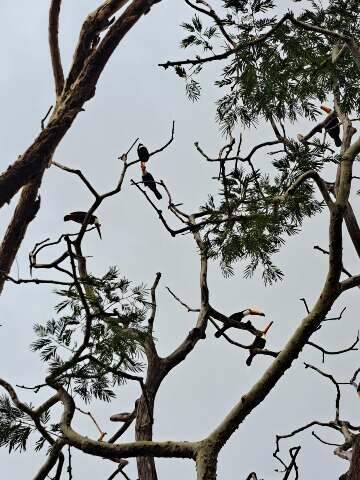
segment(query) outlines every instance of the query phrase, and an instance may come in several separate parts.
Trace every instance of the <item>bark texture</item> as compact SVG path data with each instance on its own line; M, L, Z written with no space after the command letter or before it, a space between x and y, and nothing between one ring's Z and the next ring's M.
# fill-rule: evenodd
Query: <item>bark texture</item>
M354 440L353 444L351 461L350 468L348 472L342 476L342 480L360 480L360 435L357 435Z

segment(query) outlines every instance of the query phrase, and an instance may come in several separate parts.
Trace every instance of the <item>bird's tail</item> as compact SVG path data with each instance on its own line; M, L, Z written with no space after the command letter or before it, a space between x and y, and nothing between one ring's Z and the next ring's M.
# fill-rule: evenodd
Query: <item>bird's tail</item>
M335 144L337 147L341 147L342 143L342 142L339 136L335 138L334 139Z
M160 192L156 189L154 189L154 193L156 197L158 200L162 199L162 196Z
M64 221L70 221L71 220L71 216L69 215L65 215L64 217Z
M96 222L95 221L95 225L99 235L100 239L102 239L101 231L101 227L100 229L101 226L100 223Z
M217 331L216 332L214 335L217 339L218 338L226 331L227 327L224 326Z
M250 353L249 357L247 358L246 363L247 366L251 366L252 361L254 357L254 355Z

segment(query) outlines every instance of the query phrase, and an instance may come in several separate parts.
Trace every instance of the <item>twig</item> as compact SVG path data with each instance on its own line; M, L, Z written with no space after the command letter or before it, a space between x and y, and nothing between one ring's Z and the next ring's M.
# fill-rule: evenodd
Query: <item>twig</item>
M334 385L337 391L335 403L335 421L337 424L339 423L340 415L339 411L341 394L339 384L334 378L333 376L322 371L316 367L310 364L308 364L304 362L305 368L309 368L315 371L321 375L329 379Z
M159 271L156 275L154 282L151 288L151 303L152 301L151 310L151 315L148 322L148 329L149 333L152 333L155 318L156 314L157 303L156 302L156 289L160 280L161 276L161 274Z
M53 108L53 105L51 105L48 110L45 116L42 118L41 123L41 129L43 130L45 129L45 125L44 124L49 115Z
M33 393L38 393L41 388L49 386L47 384L43 384L37 385L33 387L28 387L24 385L20 385L16 384L16 387L23 389L29 390L33 390L35 392Z
M106 433L107 432L102 431L102 430L94 417L89 410L88 412L87 412L83 410L78 407L76 407L76 411L77 410L83 414L89 416L95 425L100 434L98 441L100 441L105 437Z
M296 470L296 480L298 477L298 470L296 462L296 458L302 447L298 446L290 449L289 452L291 457L291 461L283 478L283 480L288 480L288 479L293 468Z
M304 304L307 312L309 315L310 311L308 305L305 298L300 298L300 302L301 300Z
M351 351L357 351L358 349L359 348L354 348L359 342L359 331L358 333L355 342L349 347L341 350L335 351L329 351L318 345L310 341L307 342L307 344L321 351L322 353L322 363L324 363L325 359L325 355L337 355L345 353Z
M167 148L173 141L174 140L175 126L175 121L172 122L171 136L168 142L167 142L161 147L150 153L150 157L156 155L156 154L161 152Z
M196 308L197 309L193 308L190 307L186 304L171 291L169 287L166 287L166 288L170 294L171 294L173 298L179 302L182 306L186 308L188 312L200 312L200 309Z
M52 160L52 164L61 169L67 172L72 173L78 176L83 182L92 194L97 198L100 196L93 186L91 184L86 178L80 169L74 169L63 165L57 162L53 161Z
M329 251L326 250L317 245L316 244L313 248L327 255L329 255ZM345 273L350 279L352 276L352 275L348 270L343 267L342 268L342 272ZM359 289L360 287L360 286L358 287Z
M118 159L120 159L124 161L127 161L127 157L129 153L130 153L132 149L138 141L139 139L139 137L137 137L131 145L127 151L127 152L119 156Z
M72 475L72 460L71 451L71 447L72 446L68 445L68 469L67 467L68 476L69 480L72 480L73 476Z
M341 445L342 444L335 443L331 443L326 441L322 439L313 431L311 433L317 440L326 445L333 446L335 446L340 447Z
M13 283L18 284L27 284L31 283L38 284L49 284L60 285L71 286L74 284L70 282L59 281L55 280L37 279L15 279L8 275L4 273L0 272L0 277L2 276L3 277L7 280Z
M185 0L185 4L186 3L192 8L206 15L212 17L221 32L226 40L233 46L231 47L236 47L236 43L234 41L226 31L224 27L223 22L220 18L208 3L203 0L196 0L196 3L200 3L204 5L208 8L209 8L209 11L208 11L197 6L193 4L188 0Z

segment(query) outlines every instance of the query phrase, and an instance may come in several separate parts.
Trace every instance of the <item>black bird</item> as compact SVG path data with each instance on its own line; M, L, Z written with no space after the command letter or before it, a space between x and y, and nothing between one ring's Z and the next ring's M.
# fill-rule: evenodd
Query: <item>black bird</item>
M325 120L324 125L325 130L334 141L336 146L339 147L343 144L342 143L340 136L340 127L339 120L337 116L335 111L332 111L329 107L323 106L321 106L321 109L327 113L328 113L328 115Z
M74 211L76 212L72 212L69 214L64 216L64 221L73 221L80 224L84 224L83 223L87 214L87 212L79 211ZM88 224L93 225L96 227L100 238L102 238L100 229L101 225L98 218L94 215L90 215L89 217Z
M141 162L141 164L146 163L149 159L150 155L148 149L141 143L140 143L137 148L137 150L138 156Z
M248 315L252 315L265 316L265 314L257 309L253 309L249 308L249 309L234 313L230 316L229 315L229 320L232 320L236 321L241 322L244 317ZM231 328L231 325L226 325L225 323L222 328L215 333L215 337L219 338L227 329Z
M145 186L149 188L155 195L158 200L159 200L163 197L162 196L158 190L157 191L156 183L153 177L150 173L146 171L146 168L144 164L142 164L141 167L143 173L142 174L142 180Z
M266 334L270 328L273 323L274 322L270 322L264 330L260 336L256 336L254 340L249 349L250 351L249 356L246 361L246 365L249 366L251 365L252 361L256 354L256 349L264 349L266 344L266 337L265 339Z

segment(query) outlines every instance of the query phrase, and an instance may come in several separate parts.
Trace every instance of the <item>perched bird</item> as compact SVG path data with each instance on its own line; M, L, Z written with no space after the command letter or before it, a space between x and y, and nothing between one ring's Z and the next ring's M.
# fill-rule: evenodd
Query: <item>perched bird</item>
M74 211L76 212L72 212L69 214L64 216L64 221L73 221L80 224L83 224L87 214L87 212L79 211ZM89 217L88 224L92 225L96 225L95 226L98 232L100 238L102 238L100 229L101 225L98 218L94 215L90 215Z
M137 153L142 165L148 161L150 156L148 149L141 143L140 143L137 148Z
M265 314L257 309L253 309L249 308L249 309L234 313L233 314L229 316L229 320L233 320L239 322L241 322L244 317L248 315L266 316L265 315ZM227 329L231 328L232 325L230 325L225 324L222 328L215 333L215 337L219 338Z
M265 339L266 334L270 328L273 323L274 322L270 322L264 330L260 336L256 336L249 350L250 350L249 356L246 361L246 365L249 366L251 365L253 359L256 354L255 350L260 349L264 349L266 344L266 337Z
M142 180L145 186L149 188L155 195L158 200L159 200L163 197L162 196L158 190L157 191L156 183L153 177L150 173L146 171L146 168L144 164L141 164L142 174Z
M339 120L337 116L335 111L332 111L329 107L322 105L321 108L324 112L328 113L328 115L325 120L325 130L334 141L336 146L339 147L343 144L342 143L340 136L340 129Z

